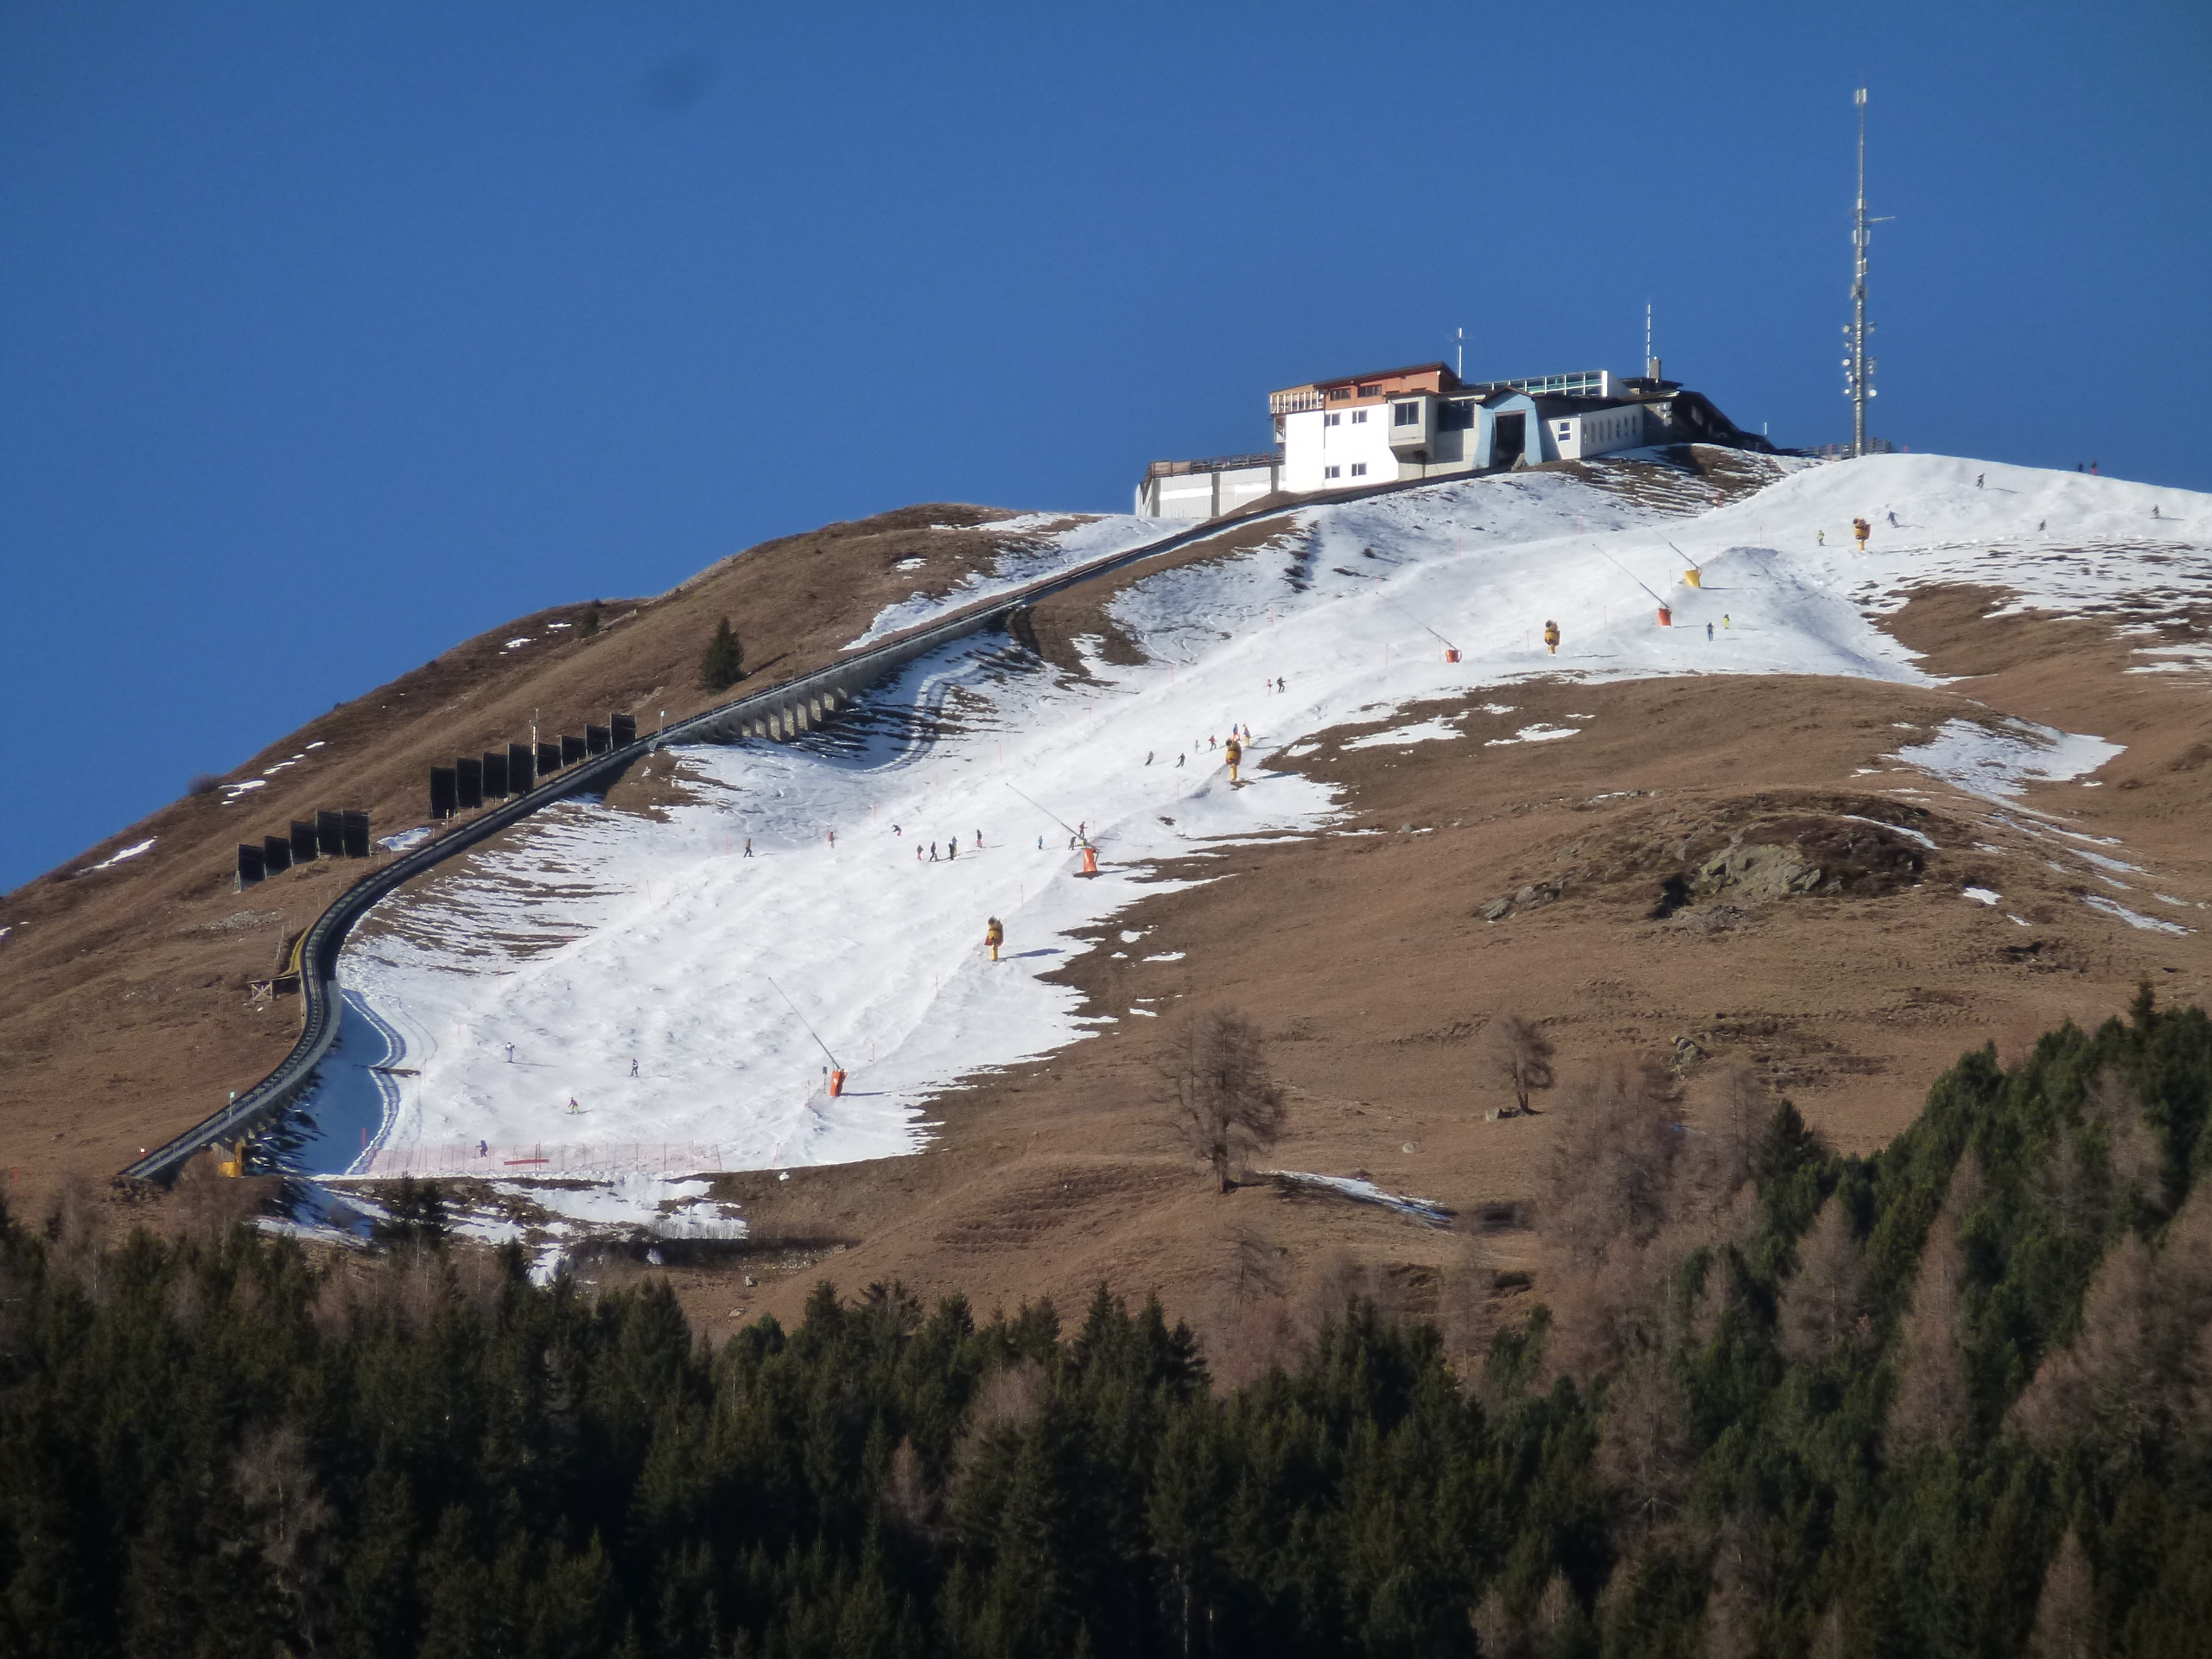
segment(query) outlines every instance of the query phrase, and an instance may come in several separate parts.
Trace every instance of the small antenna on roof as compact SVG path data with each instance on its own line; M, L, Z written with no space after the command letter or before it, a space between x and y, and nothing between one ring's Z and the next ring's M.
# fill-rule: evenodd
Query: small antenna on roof
M1464 327L1455 328L1455 340L1457 343L1457 359L1455 372L1456 377L1464 380Z
M1645 350L1645 378L1656 383L1662 378L1661 361L1653 353L1653 308L1650 302L1647 302L1646 309Z

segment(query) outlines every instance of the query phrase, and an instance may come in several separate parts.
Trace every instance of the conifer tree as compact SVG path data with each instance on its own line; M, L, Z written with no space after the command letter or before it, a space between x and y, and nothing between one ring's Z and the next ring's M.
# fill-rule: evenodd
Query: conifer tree
M715 632L702 654L700 670L701 684L708 690L717 692L728 690L745 677L741 645L727 616L721 618Z

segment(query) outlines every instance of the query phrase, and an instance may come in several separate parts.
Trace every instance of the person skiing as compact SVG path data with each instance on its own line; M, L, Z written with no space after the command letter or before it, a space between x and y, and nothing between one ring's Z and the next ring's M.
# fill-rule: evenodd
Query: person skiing
M743 854L743 857L749 859L753 857L752 839L748 836L745 842Z
M1230 781L1233 787L1239 785L1239 768L1243 752L1242 743L1233 732L1227 742L1224 753Z
M946 848L946 857L948 862L956 860L958 844L957 835L948 841Z
M933 840L929 845L929 850L928 861L938 861L937 844Z
M1176 765L1179 769L1185 766L1187 757L1179 751Z
M1891 509L1886 515L1888 523L1891 527L1897 527L1897 522L1894 511Z
M1825 547L1825 532L1824 528L1816 531L1817 544Z
M639 1074L638 1059L633 1056L630 1061L629 1077L637 1078Z
M1709 620L1706 625L1706 633L1709 643L1714 639L1714 630L1713 626Z
M1976 486L1978 490L1985 487L1985 480L1986 475L1978 474L1976 480Z
M1000 951L1004 940L1004 930L1001 918L992 916L988 918L985 940L993 963L1000 961Z
M976 849L980 849L983 842L982 833L979 828L975 833L975 842Z
M1144 765L1148 767L1154 764L1154 752L1148 749Z
M1872 528L1864 518L1854 518L1852 522L1853 534L1859 552L1865 553Z
M1732 616L1725 612L1722 622L1723 630L1731 630L1732 626Z
M1548 620L1544 625L1542 636L1548 649L1548 654L1555 654L1561 638L1560 626L1555 620Z

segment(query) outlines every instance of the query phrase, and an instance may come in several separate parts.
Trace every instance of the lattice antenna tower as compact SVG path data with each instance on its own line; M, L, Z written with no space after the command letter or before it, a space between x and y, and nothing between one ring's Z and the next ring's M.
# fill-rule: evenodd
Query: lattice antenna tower
M1866 116L1868 91L1861 86L1853 96L1858 116L1857 184L1853 238L1854 259L1852 290L1853 321L1844 327L1847 353L1842 362L1847 374L1845 392L1853 404L1852 454L1855 457L1867 454L1866 403L1878 394L1871 383L1878 363L1868 353L1869 336L1874 326L1866 320L1867 281L1872 224L1888 221L1868 215L1866 185Z

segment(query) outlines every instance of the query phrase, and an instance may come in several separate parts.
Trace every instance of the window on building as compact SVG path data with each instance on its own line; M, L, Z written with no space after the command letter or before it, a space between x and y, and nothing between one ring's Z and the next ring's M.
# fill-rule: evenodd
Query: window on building
M1377 385L1361 385L1357 388L1358 393L1362 397L1381 396L1381 386Z
M1421 416L1421 407L1416 402L1393 404L1393 427L1415 426L1419 424Z
M1440 406L1438 416L1439 429L1445 431L1471 429L1475 424L1476 404L1469 399L1446 403Z
M1363 409L1352 411L1351 421L1354 424L1364 423L1367 420L1369 411Z
M1341 467L1338 466L1328 466L1324 468L1324 479L1336 479L1341 475Z
M1366 463L1353 463L1351 469L1352 476L1357 477L1364 476L1369 470Z
M1326 393L1330 401L1349 401L1353 394L1350 387L1331 387Z
M1341 414L1338 412L1329 412L1325 415L1325 425L1332 427L1339 425L1341 421Z

